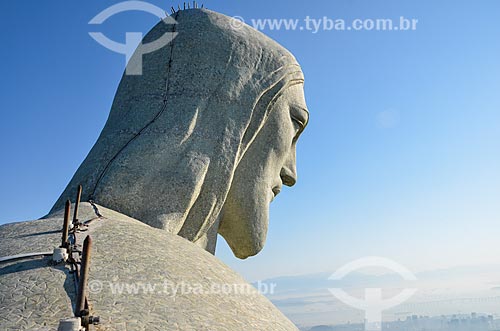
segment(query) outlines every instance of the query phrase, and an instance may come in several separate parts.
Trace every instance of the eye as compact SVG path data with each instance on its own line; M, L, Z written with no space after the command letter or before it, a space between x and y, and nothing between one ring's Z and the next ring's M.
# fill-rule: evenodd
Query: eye
M304 124L296 118L292 117L292 122L294 126L295 132L297 133L304 129Z
M290 106L290 119L292 123L294 130L294 136L292 142L292 144L296 142L299 136L304 129L308 121L308 112L304 107L300 106L292 106L294 105Z
M296 142L298 139L299 135L302 131L304 128L304 124L300 121L299 120L292 117L292 121L294 129L294 133L292 141L292 144Z
M297 133L298 133L302 132L305 128L306 124L308 121L308 111L304 108L301 106L291 106L290 109L290 117Z

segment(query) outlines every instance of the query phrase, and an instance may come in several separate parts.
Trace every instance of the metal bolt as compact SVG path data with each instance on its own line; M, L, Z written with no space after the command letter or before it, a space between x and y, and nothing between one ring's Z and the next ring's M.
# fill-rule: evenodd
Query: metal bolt
M100 317L98 316L90 316L89 319L89 323L95 325L101 324L100 323Z
M78 289L76 305L76 316L81 317L84 313L86 309L85 305L86 301L87 288L89 269L90 264L91 252L92 240L90 236L87 236L83 244L83 249L81 267L79 280L78 285Z

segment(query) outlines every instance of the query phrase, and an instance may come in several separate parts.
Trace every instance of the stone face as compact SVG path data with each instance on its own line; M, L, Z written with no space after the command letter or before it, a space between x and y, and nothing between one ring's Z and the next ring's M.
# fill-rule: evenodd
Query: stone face
M89 300L92 315L101 317L101 323L97 330L296 330L295 326L264 297L260 294L243 279L214 256L183 238L146 225L142 222L97 205L101 217L97 218L91 205L84 202L80 207L79 220L84 221L90 220L88 231L77 233L77 240L81 243L86 235L92 235L93 243L89 284ZM65 264L49 265L50 257L23 259L7 263L0 263L0 330L56 329L59 319L73 317L72 306L76 297L72 276ZM63 212L59 211L42 220L0 226L1 247L0 256L51 250L60 244L60 232Z
M290 108L306 108L302 89L303 75L293 55L274 41L249 26L239 26L228 16L202 9L179 11L172 16L178 23L170 26L160 21L145 37L145 43L156 40L166 33L178 33L172 42L159 50L143 56L143 74L138 76L124 75L118 88L108 120L96 143L52 209L54 211L63 208L66 199L73 199L78 185L84 186L83 201L91 200L160 229L182 236L213 253L218 231L222 234L238 257L245 258L258 253L264 244L268 221L267 216L268 205L283 184L290 185L295 181L295 134L305 126L307 118L297 127L289 116ZM250 185L246 186L242 178L250 178ZM238 213L245 217L238 223ZM252 174L259 174L259 179L251 178ZM232 203L225 206L228 195ZM243 201L240 196L250 197ZM287 149L283 144L286 139Z
M254 255L260 251L264 245L268 227L269 213L269 204L281 190L283 185L293 186L297 179L295 147L298 138L308 121L308 115L304 99L302 85L294 85L287 88L274 103L273 109L256 138L252 143L238 165L233 178L232 184L221 213L220 223L218 231L226 240L237 257L244 258Z

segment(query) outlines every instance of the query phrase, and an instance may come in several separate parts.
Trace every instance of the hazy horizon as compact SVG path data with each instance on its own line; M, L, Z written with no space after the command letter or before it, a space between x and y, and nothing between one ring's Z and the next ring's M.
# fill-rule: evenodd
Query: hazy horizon
M261 253L246 260L236 259L223 239L219 238L216 256L250 281L288 275L304 275L330 271L359 258L376 255L391 259L415 273L468 265L500 265L498 242L500 231L500 97L500 42L499 1L433 1L405 2L393 0L381 2L353 0L300 2L296 1L225 2L210 0L202 2L208 8L232 16L242 16L250 25L254 19L318 19L414 18L419 20L415 31L348 31L265 29L261 31L283 45L295 55L305 74L305 93L310 113L310 122L299 143L297 151L298 183L292 188L286 188L271 205L270 226L266 245ZM0 124L1 149L4 156L0 166L0 224L37 218L47 213L93 145L105 123L124 68L124 57L102 47L89 36L90 31L101 31L114 41L123 42L128 31L147 31L159 20L151 14L137 12L121 13L97 27L88 25L89 20L116 1L87 1L85 7L76 2L20 0L0 2L3 51L0 108L4 117ZM179 2L155 0L149 2L167 10Z

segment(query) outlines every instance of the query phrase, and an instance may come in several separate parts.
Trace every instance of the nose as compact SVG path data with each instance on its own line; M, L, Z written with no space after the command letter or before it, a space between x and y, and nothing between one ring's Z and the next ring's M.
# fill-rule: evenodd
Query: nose
M290 154L287 161L282 168L280 172L280 176L283 184L290 187L296 184L297 178L296 162L295 157L295 149L292 150Z
M281 169L280 176L283 184L290 187L294 185L296 185L295 184L297 180L295 173L286 167L284 167Z

